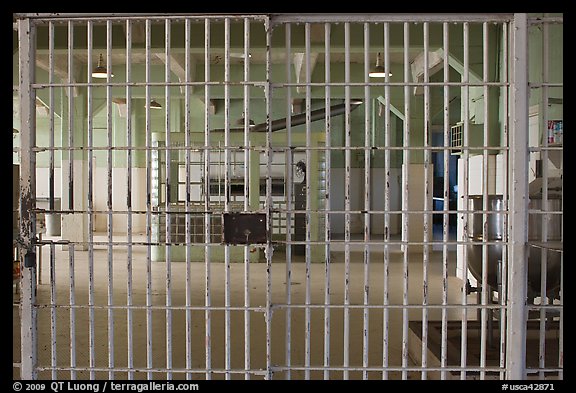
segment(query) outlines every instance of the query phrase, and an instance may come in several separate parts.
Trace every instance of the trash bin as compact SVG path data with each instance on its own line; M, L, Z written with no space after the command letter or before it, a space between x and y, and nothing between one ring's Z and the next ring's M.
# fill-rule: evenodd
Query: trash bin
M46 234L52 236L61 236L61 213L46 213ZM61 210L61 200L56 198L54 200L54 210Z

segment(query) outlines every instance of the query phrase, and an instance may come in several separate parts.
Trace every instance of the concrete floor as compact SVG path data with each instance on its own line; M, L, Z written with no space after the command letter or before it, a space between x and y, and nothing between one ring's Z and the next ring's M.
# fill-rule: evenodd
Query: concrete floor
M252 311L250 315L250 358L252 371L266 368L266 326L263 311ZM106 246L97 246L94 255L94 304L99 307L108 305L108 252ZM172 310L172 368L181 369L186 366L186 310ZM272 365L286 366L286 309L275 309L272 318L271 350ZM191 335L192 368L205 370L205 314L203 310L193 310L191 314ZM225 311L214 309L211 313L212 353L212 369L221 370L225 367ZM232 370L244 370L244 311L230 311L231 331L230 355ZM56 308L56 328L57 336L56 357L58 366L68 367L70 363L70 313L68 308ZM293 309L291 319L291 362L293 366L305 366L305 309ZM117 247L113 254L113 305L127 305L127 250ZM95 308L95 358L97 367L107 367L109 359L108 309ZM378 367L382 366L383 338L383 312L372 308L369 312L369 366ZM152 310L153 367L166 368L166 310ZM133 305L146 305L146 246L134 246L132 251L133 263ZM402 309L389 309L388 365L394 367L402 365ZM38 311L38 367L46 367L51 365L51 312L49 307L40 307ZM89 339L88 308L75 310L76 367L87 367L89 363ZM127 367L127 310L113 310L114 366ZM363 352L363 309L351 309L350 314L349 366L362 366ZM55 274L57 304L69 304L70 288L69 253L56 245ZM146 368L146 309L133 310L133 366L139 368ZM332 309L330 316L330 363L334 366L343 366L343 309ZM286 303L286 254L277 250L273 255L271 296L273 305ZM311 366L322 366L324 350L324 309L311 310ZM370 304L378 305L383 303L383 252L372 252L370 257L369 288ZM88 252L76 251L74 256L75 266L75 303L88 305ZM362 252L352 252L350 268L350 304L363 305L364 271ZM266 263L250 264L250 305L266 306ZM411 304L421 303L423 288L423 255L416 253L409 256L409 300ZM403 273L402 252L393 252L390 259L389 304L402 304ZM336 252L332 254L331 277L331 304L344 304L344 252ZM434 251L431 255L429 269L429 304L442 304L442 252ZM186 263L176 262L171 264L172 278L172 306L186 306ZM304 304L306 291L305 265L301 256L292 260L292 304ZM191 263L191 305L203 307L205 294L205 263ZM230 297L232 306L244 306L244 263L232 263L230 270ZM155 261L152 265L152 297L154 305L166 305L166 264ZM211 263L211 288L212 306L223 306L225 299L225 264ZM312 263L310 275L311 304L324 304L325 265ZM39 305L50 305L49 247L43 247L42 281L37 292ZM461 281L455 277L456 255L452 250L449 254L448 302L461 303ZM20 360L19 310L14 306L14 362ZM409 321L422 320L422 309L409 309ZM437 309L428 312L428 320L441 320L441 311ZM449 310L449 319L461 320L460 310ZM70 379L70 371L58 371L57 379ZM330 379L342 379L342 371L330 371ZM310 378L323 379L323 371L311 371ZM304 371L292 371L291 379L304 378ZM362 371L350 372L350 379L362 379ZM115 372L113 378L126 380L127 372ZM39 378L51 379L51 371L40 371ZM381 379L382 372L369 372L368 378ZM392 379L400 378L400 372L392 370L387 377ZM275 380L287 378L284 371L274 373ZM88 371L79 371L76 378L89 378ZM109 379L108 372L97 372L95 377ZM134 379L146 379L146 373L135 372ZM161 372L152 374L154 379L164 379L166 375ZM173 373L173 379L187 378L185 373ZM195 379L205 379L204 372L192 374ZM245 374L233 373L232 379L243 379ZM214 373L213 379L225 378L222 373ZM469 303L475 302L475 295L469 295ZM19 378L19 370L14 368L14 378ZM411 373L410 378L420 378L419 374ZM468 312L469 318L474 318L476 313ZM262 379L262 375L251 375L255 379Z

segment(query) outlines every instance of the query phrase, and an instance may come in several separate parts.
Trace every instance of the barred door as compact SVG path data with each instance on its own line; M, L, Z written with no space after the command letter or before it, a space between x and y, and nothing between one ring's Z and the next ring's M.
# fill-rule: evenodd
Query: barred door
M13 99L21 111L15 122L20 184L19 233L15 236L22 274L19 301L20 345L14 349L15 378L34 379L488 379L563 378L562 225L562 16L515 14L221 15L17 14L19 95Z

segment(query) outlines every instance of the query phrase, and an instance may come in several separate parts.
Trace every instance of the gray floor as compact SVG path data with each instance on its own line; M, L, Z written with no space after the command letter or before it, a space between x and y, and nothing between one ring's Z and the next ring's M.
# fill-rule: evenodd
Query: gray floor
M119 308L109 313L105 307L109 300L107 246L100 246L95 250L94 299L94 351L96 366L106 368L109 363L109 342L113 341L113 365L118 368L126 368L128 363L128 338L127 311ZM153 367L163 368L167 366L166 346L169 337L172 345L172 367L176 370L186 367L186 309L172 310L171 335L167 335L167 311L155 308L152 313ZM266 368L266 325L263 311L251 311L250 316L250 360L253 371ZM225 310L211 310L211 363L215 378L225 378L221 371L225 366ZM192 368L202 372L206 365L205 313L202 309L190 311L190 338ZM271 356L273 366L286 366L286 310L280 307L273 309L271 330ZM245 312L241 310L229 312L231 330L230 355L232 370L243 371L245 358L244 325ZM55 308L57 366L69 367L71 350L70 337L70 308ZM368 352L369 366L380 367L383 361L383 314L381 309L369 309ZM133 367L146 368L147 318L145 309L141 308L132 312ZM310 311L310 366L324 366L324 308L315 308ZM291 365L298 367L305 366L305 311L301 308L291 310ZM89 321L87 308L77 308L75 312L75 346L76 366L80 368L89 366ZM112 305L127 305L127 253L120 249L113 252ZM402 366L402 309L392 307L389 311L388 364L394 367ZM56 245L55 272L56 304L70 304L69 252ZM51 363L51 307L40 306L38 313L38 367L49 367ZM349 366L362 366L364 314L362 308L350 310ZM133 249L133 279L132 303L137 306L146 306L146 246ZM343 365L343 348L344 312L340 307L330 311L330 364L339 367ZM384 253L371 252L369 269L369 304L382 305L384 293ZM286 261L284 252L274 252L271 274L271 303L277 305L286 303ZM88 260L86 251L76 251L74 260L75 304L88 305ZM350 305L364 304L364 266L362 252L352 252L350 268ZM388 290L390 305L402 304L403 272L402 253L393 251L390 255ZM249 266L250 305L266 306L266 263L254 263ZM423 254L415 253L409 256L409 303L421 305L423 290ZM442 251L434 251L430 254L428 295L430 304L442 304ZM343 304L345 275L344 252L333 252L331 260L331 304ZM292 304L306 304L306 272L302 257L293 257L291 280ZM171 306L186 306L186 263L171 263L172 281ZM205 262L191 263L190 304L203 307L205 299ZM151 286L153 305L166 306L166 263L153 262ZM310 304L323 306L325 293L325 265L320 263L310 266ZM212 307L223 307L225 300L225 264L211 263L211 289ZM230 271L230 297L232 306L244 307L244 263L232 263ZM42 281L37 292L39 304L49 306L51 299L49 247L43 247ZM448 255L448 303L461 303L461 281L455 277L456 254L451 250ZM20 348L18 307L14 307L14 358L19 362ZM414 308L407 313L410 321L422 319L422 309ZM428 311L428 320L441 320L440 309ZM453 309L448 312L449 319L461 320L461 310ZM71 371L59 371L56 378L69 380ZM382 372L369 372L368 378L382 379ZM292 371L291 378L304 378L304 371ZM342 371L331 371L330 378L342 379ZM113 378L127 379L127 372L115 372ZM323 371L312 371L310 378L323 378ZM109 317L113 318L113 337L108 333ZM273 378L283 379L287 377L284 371L277 371ZM77 371L77 378L89 378L89 372ZM95 373L97 378L110 378L107 371ZM361 371L352 371L349 378L362 378ZM50 379L50 371L41 371L38 377ZM400 371L388 373L388 378L400 378ZM232 379L244 379L244 373L232 373ZM164 379L166 375L161 372L153 374L153 379ZM147 378L145 373L135 372L134 379ZM187 377L185 373L173 373L175 379ZM203 372L193 374L193 378L205 379ZM475 302L475 295L470 295L468 302ZM475 312L468 312L469 319L475 317ZM19 372L14 368L14 377L18 378ZM254 380L263 377L253 374ZM421 378L411 373L410 378Z

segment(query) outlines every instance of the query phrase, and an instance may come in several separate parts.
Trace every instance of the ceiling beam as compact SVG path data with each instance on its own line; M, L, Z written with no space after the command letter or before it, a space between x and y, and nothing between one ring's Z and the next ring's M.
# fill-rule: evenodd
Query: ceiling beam
M62 82L68 82L68 63L67 56L63 55L58 55L54 54L54 74L62 80ZM45 71L50 72L49 62L49 58L47 54L36 54L36 65ZM73 68L72 83L75 83L80 80L81 66L78 62L74 62ZM73 91L73 96L77 97L79 93L79 90L77 86L74 86Z
M305 53L299 52L293 54L293 63L295 68L296 78L296 83L301 83L306 82ZM310 60L310 74L312 75L315 66L318 58L318 52L313 52L309 54ZM305 86L298 86L296 90L299 94L305 92Z
M410 64L413 82L423 82L424 80L425 67L424 63L425 57L425 52L422 50ZM428 77L430 77L443 68L443 56L444 52L442 48L435 51L429 51L428 56ZM413 95L421 95L425 92L422 86L414 86L413 91Z
M185 55L181 53L171 53L170 56L170 69L178 78L179 82L186 82ZM190 57L189 71L192 78L194 78L196 71L196 61L194 58ZM166 57L165 53L157 52L154 55L166 64ZM180 86L181 93L184 93L185 89L185 86ZM193 93L193 86L190 86L190 92Z

